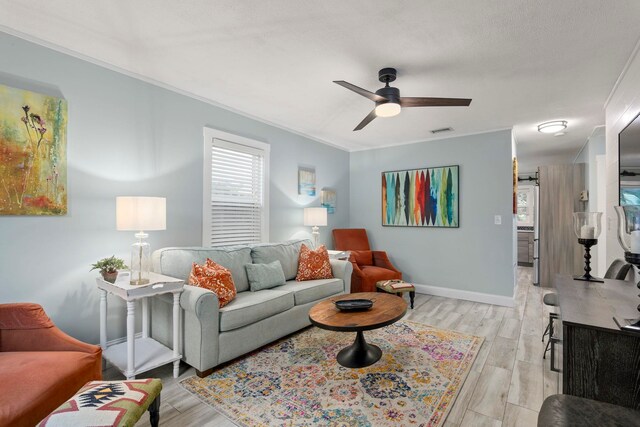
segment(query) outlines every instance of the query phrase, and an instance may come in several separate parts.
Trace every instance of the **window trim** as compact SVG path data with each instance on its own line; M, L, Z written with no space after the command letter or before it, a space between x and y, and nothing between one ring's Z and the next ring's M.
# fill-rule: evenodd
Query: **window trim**
M202 230L201 234L203 247L210 247L211 237L208 232L211 228L211 164L212 146L216 146L233 150L237 150L252 154L263 154L263 203L261 219L261 238L262 242L269 242L269 189L270 183L269 179L270 161L270 145L264 142L218 130L213 128L203 127L204 143L203 174L202 213Z

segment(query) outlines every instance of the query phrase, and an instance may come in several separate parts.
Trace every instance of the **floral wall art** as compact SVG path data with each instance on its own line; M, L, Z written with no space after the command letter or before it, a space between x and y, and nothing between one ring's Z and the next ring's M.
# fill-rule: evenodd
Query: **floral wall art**
M67 211L67 163L66 159L67 131L67 102L63 99L33 92L0 85L0 215L65 215Z

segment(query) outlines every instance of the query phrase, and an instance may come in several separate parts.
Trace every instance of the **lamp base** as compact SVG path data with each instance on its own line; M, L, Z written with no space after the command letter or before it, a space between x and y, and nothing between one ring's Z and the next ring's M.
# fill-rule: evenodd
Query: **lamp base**
M319 229L319 227L317 226L313 226L311 235L312 234L314 245L314 249L317 249L318 247Z
M575 280L593 282L599 282L603 283L604 281L601 279L591 276L590 271L591 271L590 264L591 255L590 254L590 248L597 244L597 239L583 238L578 238L578 243L584 246L585 250L585 256L584 254L585 264L584 269L585 273L581 276L574 276L573 279Z
M149 235L141 231L135 235L138 241L133 244L131 248L131 263L130 268L131 274L130 285L135 286L144 285L149 283L149 275L151 262L150 249L149 243L143 240Z

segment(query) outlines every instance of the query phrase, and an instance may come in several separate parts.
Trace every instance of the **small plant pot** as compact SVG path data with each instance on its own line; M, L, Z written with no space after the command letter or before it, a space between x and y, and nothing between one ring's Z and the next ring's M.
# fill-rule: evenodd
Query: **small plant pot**
M108 273L102 273L102 276L104 280L110 283L114 283L118 274L117 270L116 272Z

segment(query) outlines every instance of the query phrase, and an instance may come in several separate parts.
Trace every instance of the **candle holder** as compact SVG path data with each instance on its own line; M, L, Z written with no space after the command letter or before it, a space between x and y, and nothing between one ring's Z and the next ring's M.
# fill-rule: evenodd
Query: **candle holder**
M597 282L603 282L602 279L595 277L590 274L591 269L590 264L591 257L590 252L591 247L597 244L601 229L600 224L601 222L602 212L577 212L573 214L574 218L574 231L578 239L578 243L584 246L585 250L585 264L584 268L585 274L581 276L574 276L574 280Z
M615 206L619 224L618 231L618 240L625 253L625 259L628 263L640 268L640 206L633 205L627 206ZM640 318L628 319L613 318L621 329L631 331L640 332ZM640 288L640 282L638 282L636 287ZM640 305L638 305L636 310L640 311Z

